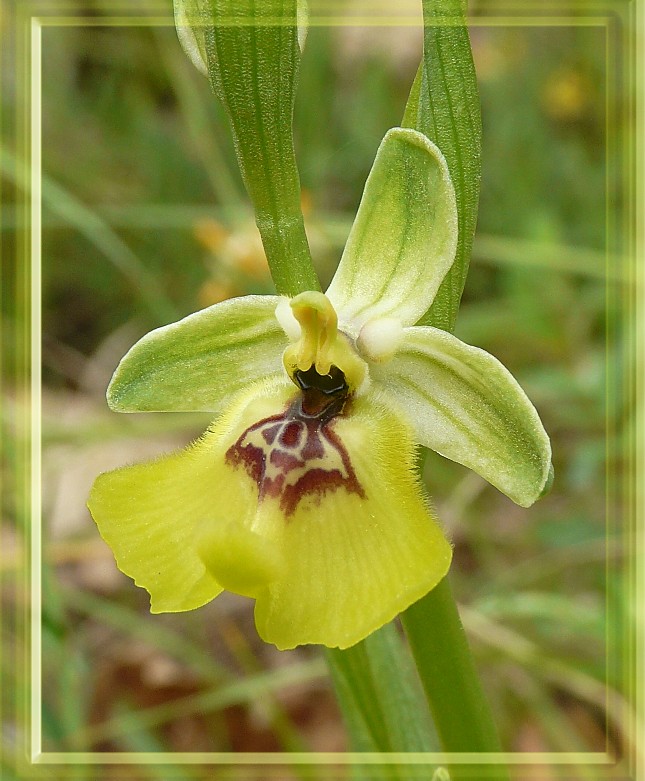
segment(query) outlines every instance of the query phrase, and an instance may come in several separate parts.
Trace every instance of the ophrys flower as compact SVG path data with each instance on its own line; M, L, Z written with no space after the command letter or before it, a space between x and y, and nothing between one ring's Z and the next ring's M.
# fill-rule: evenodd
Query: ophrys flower
M203 605L225 589L256 598L255 622L261 637L283 649L310 642L345 648L362 639L433 588L448 571L452 552L414 474L416 442L472 468L516 502L527 507L544 491L550 472L550 444L537 413L515 380L495 358L438 329L413 325L429 307L454 258L457 235L455 197L445 161L438 149L419 132L401 128L388 131L378 153L339 267L326 295L311 290L288 300L273 296L251 296L225 301L144 336L123 359L108 389L109 406L118 411L209 410L218 416L204 436L184 451L144 464L127 467L99 476L91 492L89 507L120 568L150 592L153 612L189 610Z

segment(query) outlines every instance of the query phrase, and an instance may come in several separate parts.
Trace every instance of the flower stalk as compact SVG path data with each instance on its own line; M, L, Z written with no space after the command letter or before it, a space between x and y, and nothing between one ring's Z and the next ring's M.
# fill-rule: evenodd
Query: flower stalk
M447 576L428 594L405 611L401 618L441 743L443 750L449 753L497 753L502 751L492 714L479 680L449 581ZM487 774L485 768L479 768L479 777L501 781L509 781L505 768L490 766ZM451 765L450 770L452 779L460 778L459 768ZM466 777L472 777L473 767L469 766Z
M208 77L212 88L227 112L240 171L254 208L256 219L277 293L293 296L306 290L321 290L313 265L302 216L300 184L293 143L293 111L300 59L298 28L299 17L297 0L175 0L175 16L179 37L193 63Z

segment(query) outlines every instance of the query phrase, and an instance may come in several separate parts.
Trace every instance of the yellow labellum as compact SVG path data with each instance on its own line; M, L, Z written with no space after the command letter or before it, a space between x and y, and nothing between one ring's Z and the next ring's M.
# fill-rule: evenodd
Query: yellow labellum
M302 395L286 380L257 385L240 395L230 409L203 437L187 449L148 464L127 467L102 475L95 484L88 504L102 534L114 550L120 568L149 591L154 612L192 609L213 598L224 588L256 599L256 623L261 637L283 649L310 642L346 648L366 636L431 589L447 573L452 551L424 500L414 472L414 446L409 428L373 393L343 401L329 400L320 413L303 410Z

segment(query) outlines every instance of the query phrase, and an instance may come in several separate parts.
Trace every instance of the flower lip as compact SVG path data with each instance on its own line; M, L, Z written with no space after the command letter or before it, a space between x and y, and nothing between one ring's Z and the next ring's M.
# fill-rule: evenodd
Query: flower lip
M340 490L363 497L365 492L355 473L347 447L335 429L335 419L344 415L348 397L344 391L328 395L313 386L295 395L280 412L252 423L227 450L225 460L230 467L242 467L258 488L258 502L270 497L277 500L285 522L291 520L302 499L319 505L322 496Z

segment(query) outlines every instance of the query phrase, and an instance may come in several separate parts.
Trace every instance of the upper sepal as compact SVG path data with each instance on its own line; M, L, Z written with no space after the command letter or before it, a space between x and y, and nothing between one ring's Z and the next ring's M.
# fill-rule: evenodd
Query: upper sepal
M337 312L341 323L355 338L362 326L370 320L395 317L404 325L413 325L429 307L443 279L454 260L457 243L458 225L455 195L445 159L439 149L422 134L411 129L395 128L388 131L379 148L352 228L341 261L327 293Z

